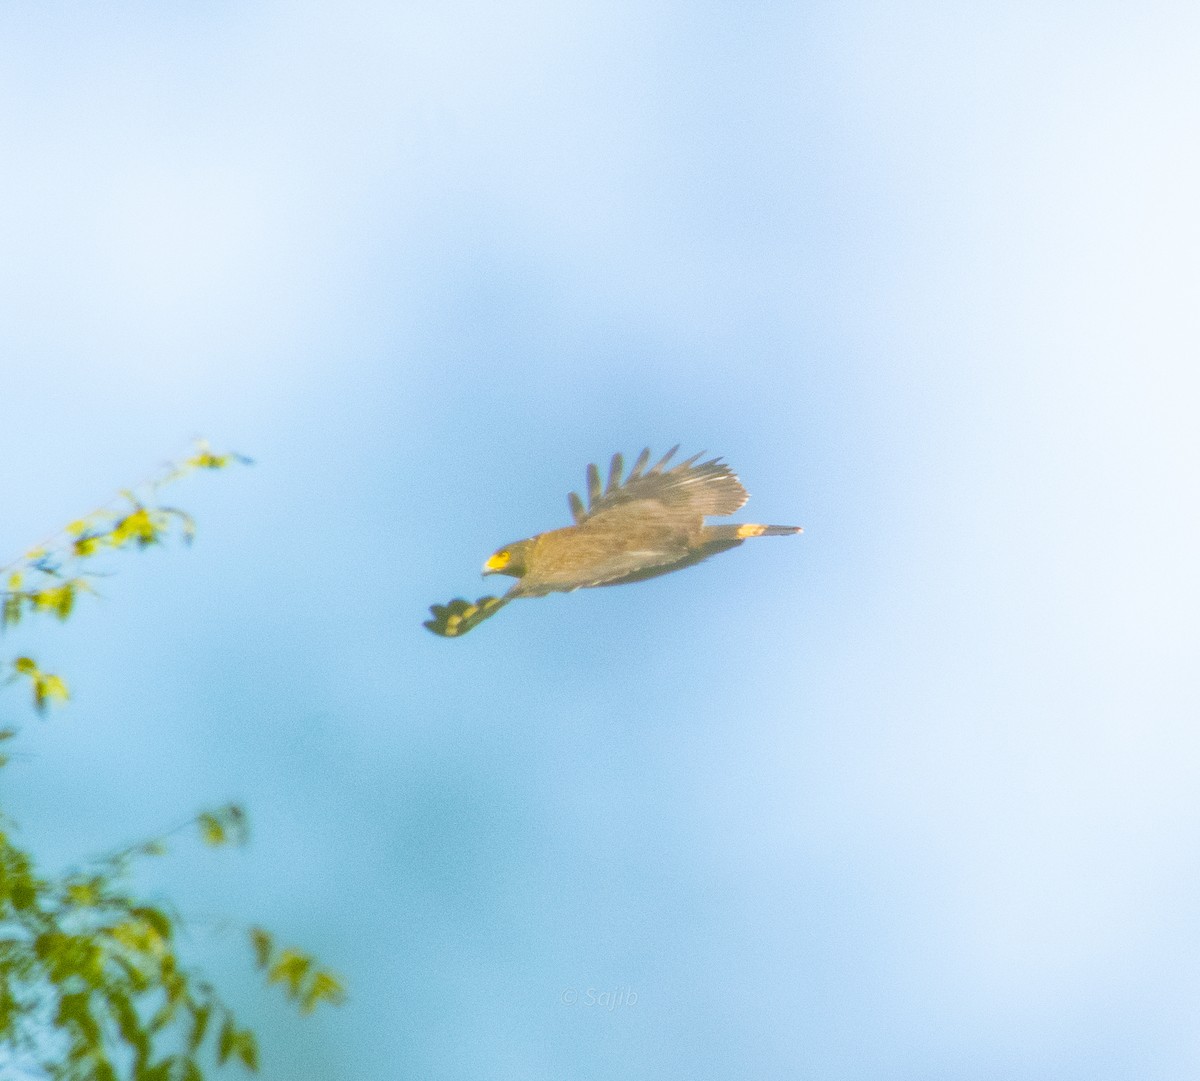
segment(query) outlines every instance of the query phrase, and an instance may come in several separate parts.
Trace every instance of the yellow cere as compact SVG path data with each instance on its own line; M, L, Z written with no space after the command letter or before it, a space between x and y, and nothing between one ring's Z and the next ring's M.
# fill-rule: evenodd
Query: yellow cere
M510 553L506 550L501 550L489 557L485 564L485 568L489 570L501 570L510 562Z

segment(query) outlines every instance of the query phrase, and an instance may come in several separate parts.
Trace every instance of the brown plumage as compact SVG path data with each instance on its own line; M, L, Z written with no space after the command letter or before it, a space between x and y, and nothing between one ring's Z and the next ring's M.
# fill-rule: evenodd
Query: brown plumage
M484 575L502 573L519 579L503 598L484 597L474 606L462 601L431 608L435 617L425 626L447 636L460 636L509 600L583 588L628 583L676 571L737 546L748 537L799 533L802 527L750 524L708 526L704 517L730 515L745 503L749 495L731 469L717 458L697 464L700 454L667 468L677 446L647 470L650 452L644 449L623 481L623 456L614 454L604 486L596 465L587 466L587 506L574 491L567 496L575 524L517 541L498 549L484 564Z

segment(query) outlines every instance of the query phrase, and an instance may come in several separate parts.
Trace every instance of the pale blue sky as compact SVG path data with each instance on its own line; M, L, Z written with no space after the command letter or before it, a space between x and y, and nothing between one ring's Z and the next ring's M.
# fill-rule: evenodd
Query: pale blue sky
M27 648L72 680L73 706L24 728L25 758L5 770L5 806L52 865L134 839L232 797L248 806L255 838L245 853L178 855L143 881L196 916L263 922L345 974L347 1006L302 1022L254 986L241 941L197 930L192 950L260 1029L268 1081L508 1078L1179 1079L1200 1073L1200 574L1197 570L1200 11L1188 4L512 4L343 4L8 6L0 14L0 474L2 559L184 450L194 433L255 457L254 468L191 480L173 496L200 520L197 545L128 559L68 626L3 642L5 657ZM518 604L458 642L422 630L427 604L485 592L477 568L497 544L563 523L587 461L675 444L726 456L753 494L744 516L807 528L649 583ZM614 1010L587 1003L588 989L636 995Z

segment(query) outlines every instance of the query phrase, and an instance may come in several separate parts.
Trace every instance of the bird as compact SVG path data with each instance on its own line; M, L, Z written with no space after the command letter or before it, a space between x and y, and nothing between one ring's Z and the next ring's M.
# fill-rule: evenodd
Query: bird
M492 553L483 564L482 575L507 575L517 580L502 597L487 596L472 604L460 598L445 605L431 605L432 618L423 625L442 637L460 637L512 600L588 588L631 583L671 573L738 546L752 537L790 535L802 532L802 527L751 523L706 525L705 516L728 516L744 505L749 496L734 471L718 457L701 462L703 451L668 467L678 450L677 444L649 469L650 449L643 449L626 476L623 454L613 454L605 484L595 463L586 468L587 506L575 491L567 496L574 524L508 543Z

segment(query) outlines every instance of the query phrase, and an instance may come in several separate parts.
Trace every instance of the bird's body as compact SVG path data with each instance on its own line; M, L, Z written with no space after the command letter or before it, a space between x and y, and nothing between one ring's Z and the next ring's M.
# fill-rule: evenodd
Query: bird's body
M628 504L631 515L615 514L530 537L524 559L525 571L511 591L512 596L536 596L551 592L622 583L632 574L653 570L661 574L687 559L698 537L662 517L654 503Z
M649 449L643 451L623 481L623 456L614 454L604 489L596 466L587 466L588 505L572 492L568 498L576 524L538 534L500 548L484 563L484 574L502 573L519 579L503 598L485 598L474 606L458 601L447 607L433 606L435 619L425 624L437 633L458 636L508 600L642 580L681 569L740 544L748 537L799 533L800 527L751 524L706 526L705 515L730 515L744 504L749 495L729 467L716 458L696 465L699 454L666 470L675 447L648 471Z
M701 517L694 523L683 524L664 513L656 502L645 500L623 505L620 509L576 525L539 534L521 543L528 546L522 554L524 570L509 596L539 596L551 592L628 583L664 574L693 564L741 543L746 536L799 531L794 527L750 527L763 532L736 533L742 526L705 526ZM508 545L510 554L516 545Z

